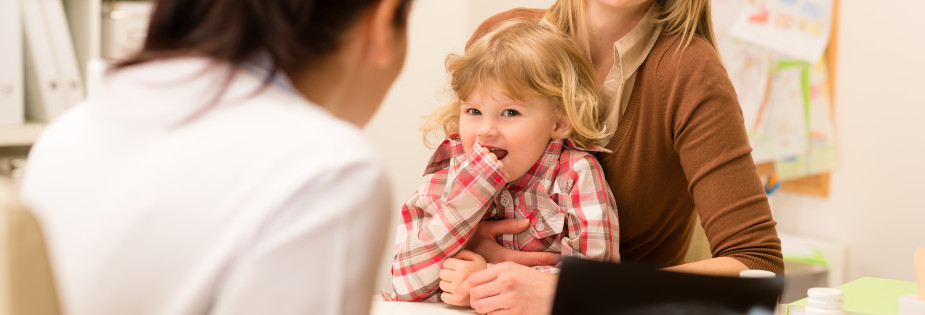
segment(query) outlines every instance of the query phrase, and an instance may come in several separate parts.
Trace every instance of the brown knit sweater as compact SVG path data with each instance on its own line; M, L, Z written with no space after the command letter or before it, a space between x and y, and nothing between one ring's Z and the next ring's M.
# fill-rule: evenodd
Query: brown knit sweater
M623 261L643 262L661 267L682 264L689 246L696 214L700 215L714 257L731 257L751 268L783 273L781 249L765 193L753 162L742 115L734 89L716 52L704 39L695 36L688 46L680 50L681 38L676 35L662 35L656 42L645 61L639 69L629 102L613 137L607 147L614 153L600 157L606 177L616 198L620 228L620 250ZM514 18L542 18L544 10L528 9L513 9L496 15L483 22L474 33L468 44L485 34L502 21Z

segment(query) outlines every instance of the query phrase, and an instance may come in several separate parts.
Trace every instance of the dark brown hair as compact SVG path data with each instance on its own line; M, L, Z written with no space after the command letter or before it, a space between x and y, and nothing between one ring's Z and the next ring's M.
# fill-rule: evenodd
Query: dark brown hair
M361 13L380 0L158 0L150 21L147 38L141 51L132 57L117 64L115 70L155 60L189 55L209 57L216 60L238 65L252 58L259 53L265 53L272 63L267 79L281 70L290 73L306 69L338 48L338 41L344 31L355 22ZM393 23L400 28L405 28L411 0L402 0Z

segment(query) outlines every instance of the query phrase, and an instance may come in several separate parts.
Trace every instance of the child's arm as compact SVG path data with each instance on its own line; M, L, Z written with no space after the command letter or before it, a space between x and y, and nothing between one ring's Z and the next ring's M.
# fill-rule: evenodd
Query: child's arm
M560 253L564 256L576 256L594 260L616 262L620 262L619 247L619 227L615 200L609 186L605 180L601 166L593 156L587 155L580 159L575 160L569 172L569 201L566 205L566 221L568 233L561 238L562 248ZM558 268L553 266L539 266L535 269L549 273L558 273Z
M440 283L439 272L443 261L459 252L490 206L494 196L505 186L507 176L491 156L476 145L473 152L455 174L446 170L429 175L426 182L404 205L402 211L403 229L399 228L392 269L392 285L398 300L407 301L429 300L438 301L439 297L436 293Z

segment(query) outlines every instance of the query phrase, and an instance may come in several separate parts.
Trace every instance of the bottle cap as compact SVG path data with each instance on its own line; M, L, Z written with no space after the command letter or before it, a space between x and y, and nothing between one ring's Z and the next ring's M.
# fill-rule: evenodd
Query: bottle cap
M739 277L742 278L771 278L776 277L776 274L770 271L762 270L744 270L739 273Z
M807 306L815 309L826 310L841 310L843 303L843 291L838 289L818 287L808 289L807 293L808 295Z

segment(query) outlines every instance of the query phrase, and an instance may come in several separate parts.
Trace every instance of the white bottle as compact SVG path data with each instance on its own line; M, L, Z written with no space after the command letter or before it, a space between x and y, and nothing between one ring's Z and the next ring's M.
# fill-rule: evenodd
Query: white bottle
M807 290L808 297L805 315L846 315L845 311L843 308L843 291L832 288L811 288Z

